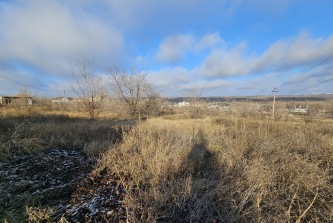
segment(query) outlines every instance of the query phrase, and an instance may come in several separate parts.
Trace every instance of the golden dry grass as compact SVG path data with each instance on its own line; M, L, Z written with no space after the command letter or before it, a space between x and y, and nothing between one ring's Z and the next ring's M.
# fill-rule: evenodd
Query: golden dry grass
M126 200L129 218L134 222L152 222L160 220L170 222L211 222L216 219L225 222L252 222L256 221L271 222L283 222L332 221L332 187L333 141L331 131L327 134L312 128L308 125L298 126L288 123L226 117L195 120L172 120L160 118L154 118L141 123L124 136L124 141L105 154L99 165L100 170L107 168L112 173L119 174L123 179L123 183L128 193Z
M222 222L333 222L333 178L333 131L332 120L326 117L316 116L309 121L305 121L303 116L290 117L282 116L274 120L269 116L263 116L254 111L247 113L225 114L217 113L212 118L205 114L202 119L190 119L183 113L157 118L148 119L137 124L137 120L117 120L115 114L108 114L98 120L90 121L78 113L47 113L32 109L23 111L14 111L10 114L0 116L0 151L2 159L21 154L31 153L50 148L80 148L92 155L103 153L102 158L97 167L100 170L106 170L110 173L119 175L127 194L123 203L127 208L128 221L135 222L211 222L215 220Z
M0 161L17 155L32 154L50 148L73 149L84 149L89 155L97 155L106 149L111 145L121 140L123 130L126 131L136 124L137 120L129 119L118 119L102 117L98 120L92 121L80 113L44 112L35 108L30 108L30 110L25 109L21 110L6 111L6 114L0 117Z

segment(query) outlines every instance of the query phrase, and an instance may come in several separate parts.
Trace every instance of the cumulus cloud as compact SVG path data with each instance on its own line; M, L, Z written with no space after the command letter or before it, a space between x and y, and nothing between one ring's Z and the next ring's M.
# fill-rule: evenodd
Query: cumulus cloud
M279 40L270 46L262 55L256 56L245 56L247 45L245 42L241 43L230 49L224 48L226 47L214 49L197 70L201 76L208 78L216 78L238 76L253 74L260 74L270 72L280 72L289 70L298 67L308 67L317 63L321 60L331 55L333 51L333 35L326 39L316 38L318 39L311 38L308 33L304 32L293 38Z
M197 88L203 88L204 90L203 94L206 96L215 96L225 94L228 89L232 86L231 82L226 80L199 80L194 71L190 71L182 67L178 67L172 68L166 68L154 71L150 71L148 74L148 78L161 93L166 96L182 96L182 92L192 89Z
M191 46L187 45L188 51L195 49L196 45L200 50L213 46L211 52L205 59L203 63L192 69L187 69L180 67L163 69L153 72L152 79L157 85L163 89L172 89L180 91L194 87L205 87L215 93L214 89L222 86L226 87L235 95L241 92L247 92L251 87L251 92L258 94L265 92L269 89L280 85L287 81L292 69L303 70L314 65L323 59L331 55L333 51L333 35L326 39L316 38L311 38L306 32L302 32L298 36L287 39L283 39L279 40L270 46L260 55L253 54L246 57L246 52L248 48L245 42L238 44L234 47L228 48L218 34L209 34L202 38L198 41L194 40ZM298 88L303 88L324 80L322 76L317 75L313 78L308 78L297 85ZM245 81L234 82L228 82L224 85L225 78L233 77L234 78L242 76ZM288 94L287 90L294 89L288 85L282 89L284 94ZM218 42L223 47L214 47ZM232 85L237 90L230 90ZM328 76L326 71L324 77ZM258 75L255 79L253 75ZM247 78L248 74L252 77ZM216 83L217 87L213 87Z
M193 46L193 51L198 52L199 52L206 49L207 48L213 49L214 47L218 47L225 43L224 42L224 41L220 36L218 32L214 32L216 33L208 34L206 35L201 38L200 41L196 42Z
M194 39L192 35L177 35L175 36L167 37L164 42L161 43L159 47L158 51L156 55L157 59L161 61L162 62L166 62L174 64L180 63L185 57L187 51L191 49Z
M178 67L172 68L168 67L159 70L153 71L149 71L148 74L148 80L154 84L158 90L160 90L163 95L172 96L177 95L181 92L183 84L189 84L187 83L195 82L195 78L191 74L191 72L186 69L182 67Z
M198 40L195 36L191 35L176 35L167 37L159 46L159 48L155 56L160 62L165 63L178 64L182 62L186 58L186 54L190 51L192 52L199 53L203 50L208 49L206 48L212 49L220 46L225 42L221 38L217 32L212 34L208 34L204 36Z
M196 70L188 70L182 67L170 68L171 67L163 69L149 72L148 76L149 80L155 85L157 89L161 91L162 95L169 96L182 96L182 93L195 88L203 88L203 97L212 96L237 96L248 95L250 91L252 95L271 94L271 90L278 85L282 83L288 72L280 72L270 73L266 75L261 75L255 78L230 80L224 79L201 79L196 76ZM285 90L283 94L287 93Z
M327 57L332 54L333 50L333 35L325 40L320 38L314 39L310 37L308 33L303 32L296 37L288 39L284 39L280 40L273 44L263 53L261 57L257 58L253 63L252 72L256 73L260 73L269 70L276 70L276 71L289 69L293 67L306 65Z
M122 0L51 0L47 1L39 0L15 0L11 2L0 2L0 71L15 78L32 81L32 85L43 88L47 86L51 89L65 88L66 83L62 80L58 81L52 79L53 83L48 85L41 81L41 75L58 76L68 72L70 66L75 66L75 62L83 57L94 57L98 64L102 67L110 65L123 65L118 63L122 58L141 66L146 69L157 69L150 72L148 77L155 85L167 95L173 95L193 87L203 87L213 95L217 92L228 89L230 95L234 88L240 92L244 92L251 87L255 91L265 88L283 74L294 68L301 70L305 67L310 66L330 55L333 50L333 35L327 39L315 38L304 32L295 37L278 40L262 53L248 52L251 46L244 42L234 45L229 45L221 38L220 34L210 27L206 29L205 25L217 18L222 19L233 13L246 12L256 13L260 12L269 13L279 13L287 10L290 4L299 0L266 1L262 0L214 0L209 4L204 0L164 1L146 0L138 1ZM206 35L198 36L192 33L198 30L214 30ZM147 46L156 40L157 36L164 38L161 43L153 47ZM241 76L245 79L248 74L250 82L229 81ZM145 41L140 42L133 37L133 33L146 37ZM133 55L126 54L124 35L126 35L126 45ZM28 68L26 71L18 69L15 64ZM4 83L9 84L6 80L1 79L1 90ZM148 36L152 29L157 34ZM200 22L192 23L198 18L202 18ZM151 48L142 54L144 48ZM27 70L37 71L35 75ZM166 64L173 67L162 68ZM262 76L270 72L275 73L270 75ZM185 65L181 66L183 61Z
M67 8L56 1L44 1L36 0L34 1L28 1L18 6L5 3L0 3L0 21L6 21L0 23L0 60L4 60L8 61L13 60L25 62L42 69L49 73L59 73L68 72L70 66L72 66L73 62L85 56L89 57L94 56L107 56L111 59L116 59L123 47L123 37L121 31L106 24L102 21L79 10L74 13L71 9Z
M244 75L248 73L248 69L250 65L251 61L243 56L243 54L247 48L246 42L244 42L237 45L234 49L228 50L222 48L213 50L213 52L206 58L201 66L197 71L201 76L212 79L215 78L238 76Z

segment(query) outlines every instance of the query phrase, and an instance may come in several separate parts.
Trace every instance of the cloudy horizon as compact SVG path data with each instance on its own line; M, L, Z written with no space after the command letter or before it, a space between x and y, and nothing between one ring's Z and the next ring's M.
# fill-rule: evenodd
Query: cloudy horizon
M139 1L95 0L0 0L0 94L17 94L24 85L40 95L60 96L65 89L71 97L71 90L67 80L71 67L75 67L79 59L92 58L102 70L115 65L127 70L134 66L139 71L147 72L149 80L163 96L182 96L183 92L193 88L203 88L203 96L240 96L271 95L273 88L277 86L280 95L316 93L331 93L333 76L333 25L329 20L333 2L328 0L315 1L287 0L272 1L256 0L215 0L207 1L201 0L163 1L143 0Z

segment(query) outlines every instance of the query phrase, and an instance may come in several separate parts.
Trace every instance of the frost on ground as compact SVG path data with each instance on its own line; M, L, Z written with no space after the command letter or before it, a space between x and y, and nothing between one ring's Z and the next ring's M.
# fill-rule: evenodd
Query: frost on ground
M54 149L38 154L30 155L0 163L0 223L5 219L9 222L22 222L27 218L26 207L34 206L48 209L53 213L52 220L56 222L62 217L71 222L97 222L120 221L126 219L126 210L121 203L126 192L119 182L119 176L107 174L106 170L99 173L92 171L97 159L93 158L88 158L86 154L81 151L71 150L72 151Z
M71 199L73 185L79 180L84 178L92 169L95 163L94 159L89 159L83 152L72 150L71 151L54 149L38 154L30 155L0 163L0 215L1 220L6 219L10 222L19 222L25 219L25 206L56 207L64 203L68 203Z

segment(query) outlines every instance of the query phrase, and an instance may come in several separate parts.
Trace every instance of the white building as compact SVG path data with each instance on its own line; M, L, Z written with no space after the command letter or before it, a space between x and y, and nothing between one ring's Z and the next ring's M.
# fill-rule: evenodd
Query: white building
M174 105L177 107L185 107L190 106L190 103L185 101L177 103Z
M69 102L73 100L73 98L68 97L70 98L59 97L55 97L57 98L52 99L52 103L65 103Z

